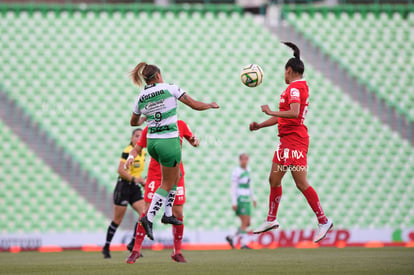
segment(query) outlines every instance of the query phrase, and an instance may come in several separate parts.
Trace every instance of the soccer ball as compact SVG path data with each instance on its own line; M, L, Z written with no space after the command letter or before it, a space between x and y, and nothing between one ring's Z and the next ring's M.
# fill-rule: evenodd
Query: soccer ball
M241 74L241 80L243 84L249 87L255 87L259 86L262 82L264 74L262 69L259 65L255 64L249 64L242 69Z

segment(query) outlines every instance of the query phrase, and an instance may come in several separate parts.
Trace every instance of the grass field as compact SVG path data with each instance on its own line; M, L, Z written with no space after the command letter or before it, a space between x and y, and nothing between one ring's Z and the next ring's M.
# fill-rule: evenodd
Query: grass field
M251 250L197 251L183 251L189 263L181 264L173 262L170 258L170 250L158 251L143 250L144 258L139 259L136 264L130 265L124 263L124 259L128 256L128 252L112 252L112 259L104 260L100 253L92 252L70 251L55 253L23 252L17 253L0 253L0 274L32 274L36 273L57 274L322 274L414 274L414 248L329 248L307 249L282 248L273 250Z

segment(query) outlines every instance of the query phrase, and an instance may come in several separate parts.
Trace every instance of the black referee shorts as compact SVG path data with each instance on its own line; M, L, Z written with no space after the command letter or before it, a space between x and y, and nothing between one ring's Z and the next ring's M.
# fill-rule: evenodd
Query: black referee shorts
M138 184L134 184L124 180L125 179L119 178L118 179L114 192L113 196L114 204L120 206L127 206L129 202L130 206L131 205L137 201L142 200L143 198L143 194L141 188Z

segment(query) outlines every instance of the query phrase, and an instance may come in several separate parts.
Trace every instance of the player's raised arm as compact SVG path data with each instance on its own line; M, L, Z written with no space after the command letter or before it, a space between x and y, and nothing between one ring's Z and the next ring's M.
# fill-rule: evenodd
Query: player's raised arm
M219 105L215 102L210 103L206 103L193 99L192 97L185 93L179 99L180 101L188 106L193 109L199 111L201 111L213 108L214 109L220 108L219 107Z
M269 127L277 124L278 122L278 117L274 117L274 116L261 123L253 122L249 125L250 131L255 131L260 129L263 128Z
M261 106L262 112L263 112L270 116L285 118L298 118L300 113L300 103L295 102L290 104L290 110L284 111L272 111L268 105L265 105Z

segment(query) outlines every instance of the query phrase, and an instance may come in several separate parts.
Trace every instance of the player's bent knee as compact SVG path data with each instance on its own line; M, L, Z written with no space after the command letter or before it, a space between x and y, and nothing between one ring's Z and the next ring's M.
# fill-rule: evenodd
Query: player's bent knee
M304 191L309 187L309 184L306 182L299 182L295 184L297 185L296 186L299 190L303 192Z

